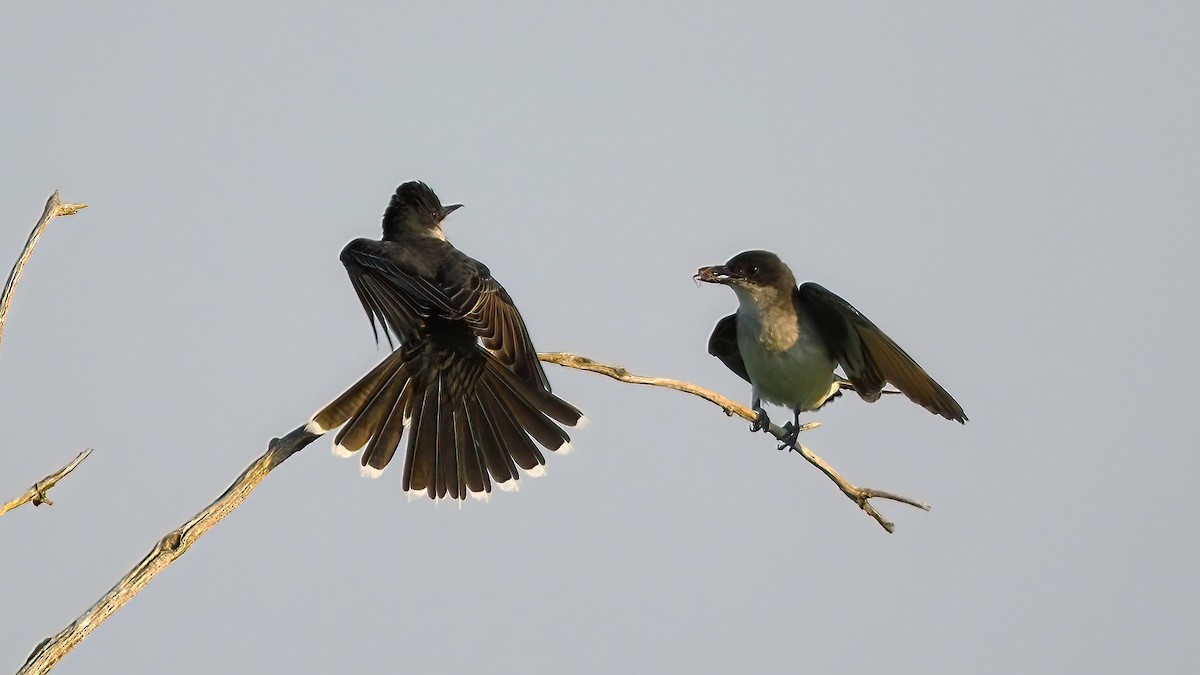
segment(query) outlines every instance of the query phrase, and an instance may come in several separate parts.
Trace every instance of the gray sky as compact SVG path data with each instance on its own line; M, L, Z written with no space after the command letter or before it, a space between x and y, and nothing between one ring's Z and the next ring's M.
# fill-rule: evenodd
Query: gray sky
M96 453L54 492L55 507L13 511L0 524L0 669L15 670L34 646L87 608L168 532L216 497L274 436L288 432L382 357L336 255L349 238L379 235L379 217L397 183L421 177L445 199L468 204L446 224L453 243L486 263L517 300L542 351L572 351L648 373L687 379L747 401L750 388L704 352L709 329L737 303L729 290L692 284L695 268L762 246L854 303L910 352L964 405L972 421L961 428L896 397L871 405L847 397L816 415L825 425L804 440L853 481L931 501L932 513L880 502L899 529L889 537L810 466L702 401L549 366L556 391L590 415L571 456L549 458L549 475L481 504L407 502L396 469L371 482L321 440L274 472L253 497L60 664L57 673L371 672L376 671L1058 673L1186 672L1194 668L1200 555L1191 494L1199 468L1190 399L1199 371L1195 347L1200 157L1200 12L1192 3L905 3L803 4L607 3L591 10L538 2L491 6L437 2L312 6L289 3L12 3L0 24L0 262L7 270L52 189L90 209L52 224L21 282L0 350L0 498L10 498L87 446Z

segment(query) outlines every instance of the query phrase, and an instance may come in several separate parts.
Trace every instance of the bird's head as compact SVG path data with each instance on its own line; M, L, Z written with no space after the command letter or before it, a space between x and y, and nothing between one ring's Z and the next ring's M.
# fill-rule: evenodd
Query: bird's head
M419 181L409 181L399 186L392 197L383 217L383 225L384 239L394 239L402 235L412 235L427 234L441 239L445 238L441 228L441 223L445 217L462 206L461 204L442 205L436 193L427 185Z
M694 278L699 281L730 286L740 297L745 293L751 295L758 295L767 290L784 290L790 292L795 286L795 279L789 267L776 255L768 251L753 250L741 253L733 257L726 264L700 268Z

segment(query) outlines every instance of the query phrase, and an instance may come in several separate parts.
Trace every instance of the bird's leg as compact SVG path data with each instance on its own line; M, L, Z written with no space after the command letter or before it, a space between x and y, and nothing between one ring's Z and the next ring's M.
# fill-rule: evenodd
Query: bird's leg
M793 409L794 417L793 421L786 424L783 428L786 433L786 435L778 447L778 450L792 450L798 439L801 427L799 421L800 407Z
M756 419L751 423L750 432L767 431L770 426L770 421L766 412L761 405L761 400L756 397L752 402L751 408L756 412Z

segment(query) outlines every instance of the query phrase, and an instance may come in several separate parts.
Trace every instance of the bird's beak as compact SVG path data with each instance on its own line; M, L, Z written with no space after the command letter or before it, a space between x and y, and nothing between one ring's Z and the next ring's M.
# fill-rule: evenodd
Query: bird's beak
M726 284L732 282L733 276L726 266L720 265L700 268L694 277L695 280L709 283Z
M463 204L451 204L443 206L444 215L447 216L454 211L458 209L463 207Z

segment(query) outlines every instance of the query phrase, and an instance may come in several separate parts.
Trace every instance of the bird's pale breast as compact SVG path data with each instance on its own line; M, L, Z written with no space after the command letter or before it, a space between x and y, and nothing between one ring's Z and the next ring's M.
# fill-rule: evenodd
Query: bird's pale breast
M799 321L794 312L777 312L787 316L763 316L754 303L742 303L737 314L738 328L738 345L752 383L755 397L767 402L803 410L815 409L837 390L833 375L836 364L816 335Z

